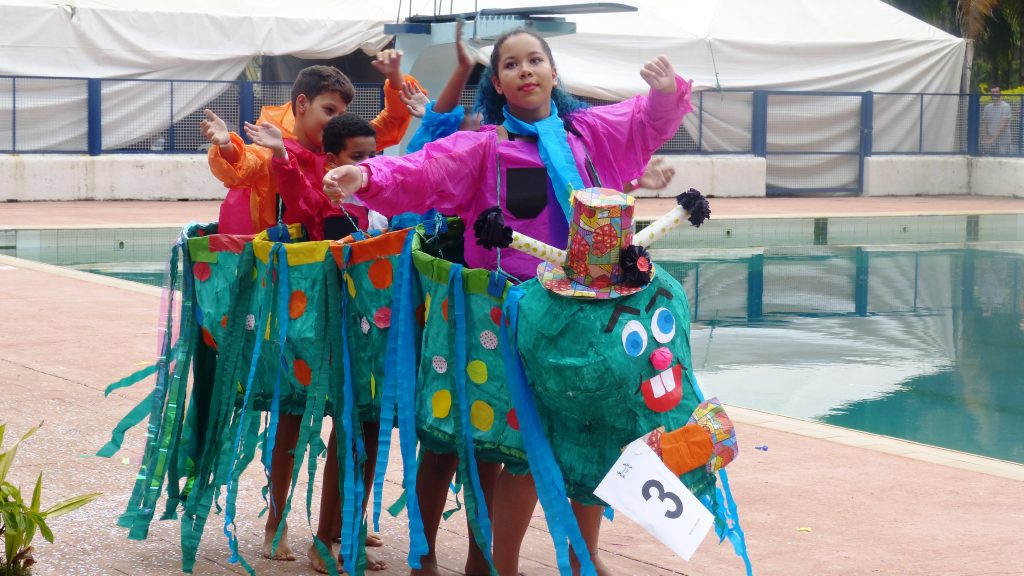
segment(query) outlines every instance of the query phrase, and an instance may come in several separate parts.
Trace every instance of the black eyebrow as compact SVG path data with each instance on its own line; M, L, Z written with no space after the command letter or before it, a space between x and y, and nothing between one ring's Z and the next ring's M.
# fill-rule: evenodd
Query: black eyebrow
M673 295L669 291L663 287L659 287L650 300L645 309L646 312L650 312L659 296L663 296L669 300L673 300Z
M640 315L640 310L623 304L619 304L615 308L611 317L604 331L607 332L611 332L617 323L622 313L632 314L638 316Z

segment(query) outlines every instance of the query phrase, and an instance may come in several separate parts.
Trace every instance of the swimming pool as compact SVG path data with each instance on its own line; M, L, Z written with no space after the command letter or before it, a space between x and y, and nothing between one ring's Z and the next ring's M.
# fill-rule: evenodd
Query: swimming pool
M692 345L695 371L707 395L716 395L726 403L1008 460L1024 463L1024 373L1019 366L1024 339L1024 215L963 215L719 220L711 220L700 229L678 230L655 246L654 260L679 278L689 297L693 318ZM0 253L161 285L169 249L177 229L123 229L93 230L36 230L0 231Z

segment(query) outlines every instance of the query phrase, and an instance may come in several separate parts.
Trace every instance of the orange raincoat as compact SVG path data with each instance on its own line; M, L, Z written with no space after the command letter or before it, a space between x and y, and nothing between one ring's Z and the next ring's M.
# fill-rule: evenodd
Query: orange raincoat
M272 151L259 145L245 143L237 133L230 132L231 144L235 149L239 161L231 164L223 158L217 145L209 149L208 158L211 171L229 190L221 206L219 222L219 232L233 234L252 234L263 230L277 223L277 184L271 173ZM411 122L411 115L399 96L401 90L392 87L389 80L384 84L385 107L371 122L376 131L376 139L378 151L400 142ZM269 122L281 128L284 139L297 139L293 132L295 121L291 101L280 106L263 106L258 122ZM406 80L416 82L412 76L406 76Z

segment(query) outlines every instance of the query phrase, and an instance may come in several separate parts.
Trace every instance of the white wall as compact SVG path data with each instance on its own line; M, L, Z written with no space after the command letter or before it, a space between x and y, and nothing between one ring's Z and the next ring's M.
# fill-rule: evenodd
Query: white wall
M210 174L205 155L115 154L93 157L82 155L51 154L47 155L0 155L0 201L89 200L166 200L173 199L216 200L224 198L226 188ZM877 156L865 158L864 196L949 195L1024 196L1024 159L956 156ZM663 157L676 171L675 182L669 189L659 191L637 190L637 197L671 197L690 186L715 197L765 197L766 165L765 159L744 155L679 155Z
M226 192L224 186L210 174L206 155L115 154L92 157L83 155L41 154L37 155L0 155L0 201L89 200L158 200L181 199L211 200L222 199Z
M863 196L963 195L971 194L968 156L959 155L921 156L894 155L865 157Z
M764 158L742 155L667 155L663 157L667 165L674 167L676 172L672 185L662 190L639 190L634 194L639 197L672 197L689 188L694 188L706 195L713 195L717 197L764 197L766 186L766 163Z

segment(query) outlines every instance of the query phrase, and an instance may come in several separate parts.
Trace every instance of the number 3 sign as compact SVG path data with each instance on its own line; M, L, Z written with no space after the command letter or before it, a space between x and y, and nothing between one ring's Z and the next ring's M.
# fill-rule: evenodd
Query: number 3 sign
M596 489L595 494L618 511L637 523L684 559L689 560L706 536L713 523L713 516L666 466L642 438L629 445Z

